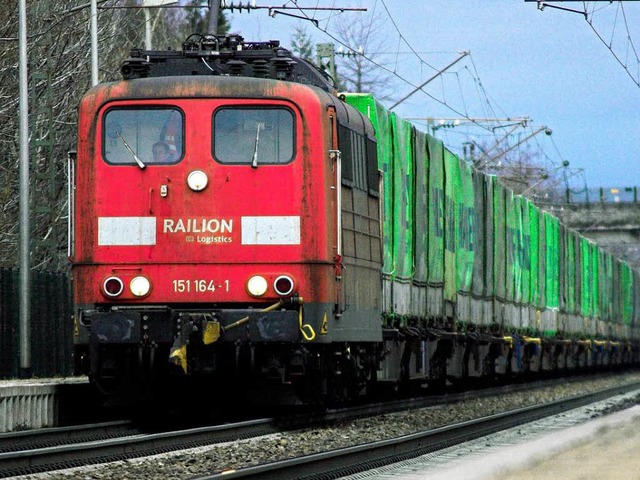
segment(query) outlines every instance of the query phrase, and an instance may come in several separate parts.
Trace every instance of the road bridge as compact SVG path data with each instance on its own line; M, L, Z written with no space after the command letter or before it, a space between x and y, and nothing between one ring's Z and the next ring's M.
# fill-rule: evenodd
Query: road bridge
M628 188L602 188L581 192L581 195L571 194L564 195L562 199L558 198L554 203L539 205L557 216L568 226L596 242L606 251L626 261L636 269L640 269L640 187Z

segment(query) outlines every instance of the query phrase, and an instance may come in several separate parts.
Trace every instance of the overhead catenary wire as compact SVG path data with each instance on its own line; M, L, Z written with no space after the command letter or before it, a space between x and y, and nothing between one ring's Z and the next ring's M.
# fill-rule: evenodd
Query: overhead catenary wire
M623 3L636 0L594 0L590 1L580 0L524 0L528 2L536 2L539 10L543 10L547 7L581 14L595 35L608 50L615 60L625 71L635 84L640 88L640 56L631 33L630 22ZM595 19L600 17L604 12L610 10L611 6L615 6L610 35L608 41L595 23ZM621 53L617 53L617 48L613 45L620 21L622 25L620 37L624 52L624 59ZM584 9L578 10L559 6L555 4L563 1L568 2L582 3ZM630 55L632 63L635 59L635 65L630 65ZM597 4L605 4L598 8Z
M369 57L365 52L360 55L377 67L394 76L411 87L417 88L421 91L428 97L439 104L447 108L457 115L467 118L472 121L470 117L446 102L436 97L422 88L420 88L414 83L410 81L396 72L390 69ZM343 42L327 30L317 26L317 28L337 43L355 53L359 53L348 45ZM486 130L491 131L491 129L480 124L476 124L477 126Z
M596 28L593 21L593 16L586 19L588 24L597 37L607 48L616 61L621 65L627 74L638 87L640 87L640 77L636 72L636 76L632 73L628 64L628 58L626 62L617 54L613 47L613 38L608 43ZM627 49L627 57L630 49L635 59L635 67L637 72L640 65L640 58L632 38L623 5L620 1L619 4L626 31ZM611 34L612 38L615 30L615 23ZM616 23L617 21L617 14L616 16Z
M470 64L459 71L454 71L448 74L456 76L456 80L461 97L462 108L454 106L447 98L443 75L439 78L443 94L440 98L410 80L397 71L397 60L402 44L407 45L408 51L403 51L402 54L413 55L420 63L437 72L435 67L425 60L421 55L428 52L418 52L408 41L400 29L391 12L384 0L376 0L374 5L374 9L380 2L388 18L398 37L396 52L376 52L396 56L396 63L392 66L382 64L372 57L374 52L358 52L353 46L347 44L330 31L329 26L330 20L336 17L332 14L329 19L313 24L317 29L330 38L338 45L358 55L376 67L390 74L405 84L413 87L416 91L420 91L430 99L459 116L468 120L471 127L476 127L483 131L487 132L487 136L497 139L495 129L503 126L496 123L489 125L474 121L468 110L462 89L460 75L463 71L469 74L475 84L478 95L484 101L480 102L486 117L500 117L495 112L503 109L497 108L496 101L491 99L482 82L476 65L471 54L468 55ZM446 129L443 134L448 138L449 135L461 135L453 129ZM545 157L553 166L559 163L551 161L545 152ZM554 143L554 149L562 160L562 157ZM301 15L310 16L300 8ZM475 132L473 136L482 136L482 134ZM509 158L504 158L505 163L510 163ZM297 0L292 3L298 5ZM513 149L507 146L508 151ZM315 13L313 18L317 19ZM368 26L371 28L371 21Z
M359 52L338 38L326 28L321 27L319 22L314 22L315 27L338 44L360 56L368 61L373 65L390 74L397 78L406 84L422 92L428 97L437 103L447 108L456 114L469 120L474 123L469 115L450 105L446 100L442 100L412 82L397 72L378 62L365 52ZM384 0L380 0L393 26L401 39L420 62L437 71L437 69L423 59L404 37L397 24L386 5ZM298 5L297 1L292 2L300 8L300 13L310 19L312 19L303 8ZM491 132L491 128L479 123L475 123L477 127Z

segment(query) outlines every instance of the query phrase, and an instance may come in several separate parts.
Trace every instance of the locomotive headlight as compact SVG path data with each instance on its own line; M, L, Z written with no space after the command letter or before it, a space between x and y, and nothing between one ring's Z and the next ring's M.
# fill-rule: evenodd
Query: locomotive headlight
M133 278L130 282L129 286L132 294L138 297L142 297L148 294L150 290L151 286L150 281L146 277L142 276L138 276Z
M292 293L294 288L294 283L292 278L286 275L281 275L275 279L274 284L274 289L278 295L282 296L286 296Z
M205 172L198 170L194 170L188 175L187 182L189 187L194 191L200 191L207 187L208 182L208 178Z
M247 282L246 287L249 294L255 297L259 297L265 294L267 290L268 284L266 279L261 276L257 275L251 277Z
M102 286L104 294L109 297L116 297L120 295L123 291L124 285L121 279L113 276L108 278L104 281Z

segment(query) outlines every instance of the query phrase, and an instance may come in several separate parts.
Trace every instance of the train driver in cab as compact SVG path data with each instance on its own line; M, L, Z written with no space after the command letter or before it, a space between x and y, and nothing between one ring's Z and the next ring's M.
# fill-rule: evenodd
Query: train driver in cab
M157 142L152 146L153 160L154 163L168 163L171 159L169 146L163 142Z

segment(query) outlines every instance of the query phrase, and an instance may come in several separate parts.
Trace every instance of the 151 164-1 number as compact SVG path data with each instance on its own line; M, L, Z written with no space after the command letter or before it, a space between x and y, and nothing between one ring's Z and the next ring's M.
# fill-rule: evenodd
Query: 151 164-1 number
M173 291L177 293L189 293L193 292L198 293L212 293L218 291L229 292L229 280L225 280L221 283L217 283L213 280L199 279L192 280L188 279L172 280Z

